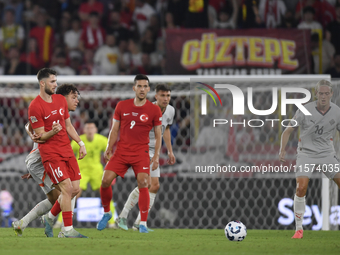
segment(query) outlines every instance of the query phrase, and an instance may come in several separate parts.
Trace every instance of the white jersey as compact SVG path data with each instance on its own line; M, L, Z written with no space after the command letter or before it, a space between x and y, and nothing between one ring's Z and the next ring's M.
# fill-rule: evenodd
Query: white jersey
M322 114L317 108L317 101L313 101L303 106L313 115L305 115L298 109L293 119L296 121L298 126L300 127L300 134L297 153L300 155L304 155L308 157L315 157L319 158L328 156L335 155L335 151L333 143L334 138L337 130L340 131L340 108L336 105L334 103L330 103L330 108L326 113ZM290 122L295 126L296 123L293 121Z
M163 135L165 130L168 125L172 125L174 119L175 111L174 107L170 105L168 105L165 110L162 116L162 127L161 132L162 130L162 137ZM149 153L150 157L152 157L154 156L155 146L156 139L155 138L154 129L153 127L149 134ZM156 104L156 102L153 103Z

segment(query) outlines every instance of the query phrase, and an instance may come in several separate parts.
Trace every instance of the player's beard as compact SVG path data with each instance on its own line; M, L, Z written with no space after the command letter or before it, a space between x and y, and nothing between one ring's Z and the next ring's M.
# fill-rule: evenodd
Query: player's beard
M54 93L52 90L46 87L45 88L45 93L49 95L53 95Z

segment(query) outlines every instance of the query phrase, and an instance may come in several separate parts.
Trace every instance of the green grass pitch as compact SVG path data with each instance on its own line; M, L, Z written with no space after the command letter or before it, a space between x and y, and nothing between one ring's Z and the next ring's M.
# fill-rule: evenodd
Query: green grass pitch
M100 231L93 229L77 229L83 234L89 236L89 239L67 239L57 238L58 230L54 231L55 238L45 238L42 228L26 228L22 237L16 237L11 228L0 228L0 255L21 254L48 255L52 254L65 255L91 254L100 255L108 254L112 255L145 254L149 255L156 254L177 254L175 255L188 254L198 255L229 254L294 254L303 255L320 254L324 255L333 254L340 254L340 231L304 231L304 238L300 240L291 240L294 231L281 230L279 231L273 230L248 230L248 234L245 240L241 242L232 242L227 240L222 229L216 230L168 229L157 229L153 232L148 234L140 234L139 232L107 229Z

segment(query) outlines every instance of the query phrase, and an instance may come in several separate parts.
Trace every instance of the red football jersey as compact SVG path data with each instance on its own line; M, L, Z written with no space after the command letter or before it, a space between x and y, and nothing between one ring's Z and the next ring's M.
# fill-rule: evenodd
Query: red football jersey
M52 157L58 156L67 158L73 155L73 151L71 147L65 125L65 120L69 118L68 107L67 102L64 96L55 93L52 97L52 104L45 101L38 95L31 103L29 107L28 112L29 120L31 124L33 129L44 127L45 132L51 131L53 122L58 122L62 126L62 130L57 134L52 137L45 142L47 143L39 144L39 148L43 163Z
M148 145L149 141L149 133L154 126L162 125L162 114L159 106L155 105L147 100L145 104L139 107L134 105L134 99L129 99L127 100L121 101L117 104L113 118L118 121L120 121L120 139L117 145L117 151L122 154L127 155L133 155L140 154L141 150L149 151Z

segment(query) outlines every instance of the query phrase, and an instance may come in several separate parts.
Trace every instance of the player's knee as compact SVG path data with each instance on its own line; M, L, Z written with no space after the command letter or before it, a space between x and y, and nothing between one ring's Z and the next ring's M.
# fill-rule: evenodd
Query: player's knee
M137 179L138 187L140 188L144 188L148 187L148 183L147 178L139 178Z
M305 186L300 184L296 189L296 195L299 197L301 197L305 196L305 195L307 191L307 186Z
M80 187L79 186L77 187L73 187L72 192L72 198L76 196L80 191Z
M106 188L110 187L110 186L112 182L112 181L105 179L103 179L102 182L101 186L104 188Z
M160 187L160 184L158 183L152 183L150 188L149 189L151 193L157 193Z

